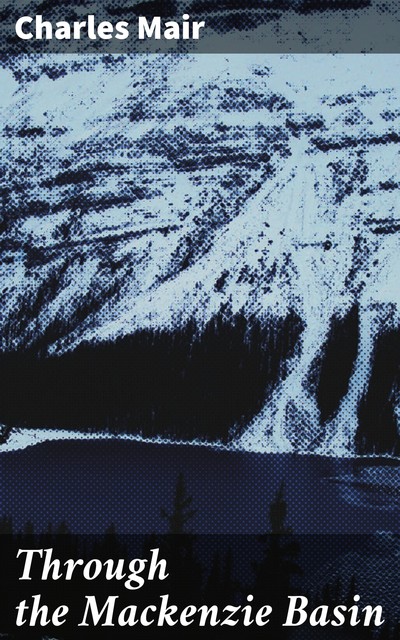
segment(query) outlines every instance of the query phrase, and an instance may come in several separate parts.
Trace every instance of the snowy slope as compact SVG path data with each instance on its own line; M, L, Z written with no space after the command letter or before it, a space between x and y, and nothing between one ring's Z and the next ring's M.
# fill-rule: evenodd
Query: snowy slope
M239 446L258 451L310 450L336 454L354 451L360 405L368 389L379 336L398 327L400 289L397 282L400 222L398 208L400 181L400 57L358 56L201 56L193 57L89 57L17 59L3 65L0 113L2 163L1 282L0 342L3 351L21 350L38 343L46 354L62 354L85 342L112 341L142 328L175 328L194 318L199 331L221 310L269 322L295 312L305 325L288 371L240 439ZM358 311L358 349L348 384L337 411L323 422L310 375L330 335L333 319L342 320L356 304Z

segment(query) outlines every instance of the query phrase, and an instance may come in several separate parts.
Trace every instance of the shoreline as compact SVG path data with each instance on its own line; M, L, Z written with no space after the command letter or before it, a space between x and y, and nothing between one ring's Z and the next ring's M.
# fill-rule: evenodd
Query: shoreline
M64 441L96 441L109 440L115 442L125 442L166 446L176 446L209 448L216 451L239 453L246 453L259 456L278 455L313 457L330 460L378 461L391 462L400 465L400 458L391 454L359 454L350 452L342 452L338 455L313 451L306 451L258 450L241 447L236 442L224 443L219 441L211 442L200 440L177 440L158 436L154 438L145 437L138 434L123 433L115 434L105 431L76 431L64 429L45 428L41 429L28 427L12 427L6 441L0 444L0 454L10 453L49 442Z

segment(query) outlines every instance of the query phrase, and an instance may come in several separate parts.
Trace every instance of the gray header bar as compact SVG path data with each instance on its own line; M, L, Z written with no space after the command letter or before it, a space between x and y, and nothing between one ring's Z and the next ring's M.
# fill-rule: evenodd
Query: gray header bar
M0 54L34 53L227 53L400 53L400 1L384 2L377 0L238 0L147 0L110 0L84 1L79 4L46 0L39 2L0 0Z

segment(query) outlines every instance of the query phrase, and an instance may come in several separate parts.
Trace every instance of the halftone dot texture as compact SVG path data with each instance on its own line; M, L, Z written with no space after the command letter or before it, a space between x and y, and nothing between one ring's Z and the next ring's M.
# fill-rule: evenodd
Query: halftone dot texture
M72 12L68 1L40 6L41 14L31 22L23 20L19 27L28 39L16 36L16 24L21 15L19 4L8 0L2 0L3 19L0 24L0 54L43 53L93 53L122 54L161 52L202 53L293 53L394 53L399 52L400 42L397 27L400 13L397 1L383 2L379 0L341 1L288 0L284 2L253 2L245 4L230 0L222 4L213 2L189 3L181 1L166 2L159 6L147 1L98 0L92 4L89 20L88 9L84 4L74 6ZM187 26L199 20L202 27L197 38L191 27L186 35L181 29L184 14ZM34 17L39 9L33 1L24 4L24 15ZM128 37L117 38L117 21L130 31ZM105 20L111 33L105 40L99 24ZM359 116L355 110L348 115L347 122L352 125ZM148 22L140 35L140 16ZM170 20L176 21L172 30Z
M104 533L112 522L119 533L167 533L169 526L161 511L171 514L174 509L174 497L179 474L183 473L187 494L193 498L190 509L195 511L186 528L195 533L263 534L271 530L270 507L283 480L287 513L285 525L298 534L320 533L369 534L379 531L399 532L398 495L388 492L385 483L359 487L352 461L329 458L220 451L212 447L143 443L127 441L103 440L92 441L87 437L81 440L50 442L1 455L2 499L2 513L12 517L14 530L21 531L27 521L32 521L37 532L46 530L51 522L53 532L63 520L73 533Z
M177 474L183 470L198 507L195 523L197 531L262 532L268 527L268 505L285 479L289 523L298 531L396 531L399 468L386 457L363 466L345 458L359 453L398 456L399 376L399 224L400 58L376 56L99 56L19 56L1 60L1 244L0 366L4 382L0 391L0 420L23 431L7 435L10 443L32 442L41 427L85 432L79 442L48 443L1 456L4 514L13 514L20 528L28 517L40 528L60 517L77 531L104 530L112 516L120 530L148 531L160 527L159 509L171 503ZM188 440L208 446L155 445L162 439ZM149 441L141 444L120 440L128 432ZM330 457L292 457L292 452ZM220 442L234 451L218 450Z

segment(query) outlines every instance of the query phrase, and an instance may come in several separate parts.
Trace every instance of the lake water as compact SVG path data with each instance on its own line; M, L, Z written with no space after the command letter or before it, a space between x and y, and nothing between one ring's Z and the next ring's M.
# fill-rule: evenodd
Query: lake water
M65 519L71 531L79 533L102 533L112 521L120 533L166 532L167 523L161 516L161 508L171 511L177 476L182 471L196 511L189 528L195 533L260 533L269 530L269 506L280 484L284 480L288 510L287 523L297 533L373 533L379 531L400 532L400 466L396 461L374 460L367 461L339 460L314 456L258 454L218 450L208 447L145 443L116 440L87 440L55 441L0 454L1 502L1 515L12 516L15 528L19 530L28 519L33 522L36 530L45 530L50 522L54 525Z

